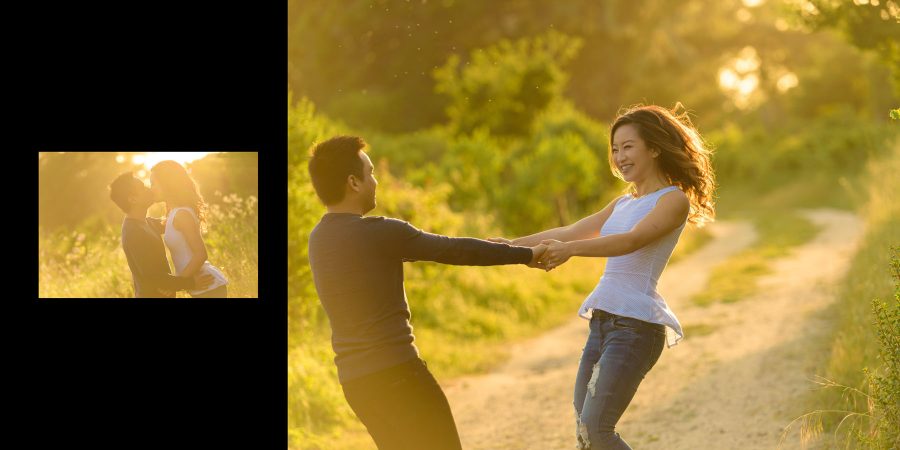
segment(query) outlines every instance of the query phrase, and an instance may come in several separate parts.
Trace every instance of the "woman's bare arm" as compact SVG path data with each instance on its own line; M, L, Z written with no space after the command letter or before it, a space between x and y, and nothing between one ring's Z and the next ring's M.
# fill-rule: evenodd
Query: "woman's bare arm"
M600 230L612 212L616 203L621 197L617 197L611 201L608 205L598 212L583 218L576 222L567 226L559 227L511 240L510 245L525 246L532 246L540 244L543 240L556 240L562 242L567 242L577 240L590 239L599 236Z
M545 264L546 270L551 270L567 261L571 256L592 257L611 257L625 255L645 246L682 225L687 218L689 213L690 203L685 194L678 191L661 196L654 208L628 232L593 238L563 242L543 241L550 246L540 261Z
M173 221L173 225L178 231L182 232L188 245L192 252L193 257L180 275L183 276L194 276L208 258L208 255L200 233L199 225L187 211L178 211Z

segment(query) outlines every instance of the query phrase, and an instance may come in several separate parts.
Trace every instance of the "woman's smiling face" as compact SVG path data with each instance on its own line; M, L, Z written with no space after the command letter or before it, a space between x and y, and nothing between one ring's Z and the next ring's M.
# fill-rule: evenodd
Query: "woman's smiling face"
M632 182L644 179L651 175L656 169L653 153L648 149L644 140L640 136L635 124L624 124L617 128L613 137L613 143L611 151L612 160L625 181Z

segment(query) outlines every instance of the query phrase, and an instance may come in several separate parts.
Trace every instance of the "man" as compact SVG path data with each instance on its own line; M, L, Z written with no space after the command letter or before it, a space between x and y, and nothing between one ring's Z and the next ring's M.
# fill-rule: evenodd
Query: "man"
M363 216L376 206L376 185L373 165L364 150L366 143L359 137L338 136L313 146L309 167L312 184L328 211L312 231L309 240L309 259L317 292L331 324L335 361L345 398L380 449L461 449L458 434L446 397L418 353L409 321L410 313L403 285L403 262L420 260L459 265L527 264L535 268L546 247L519 247L470 238L453 238L424 232L404 221L391 218Z
M195 277L181 277L171 275L164 244L160 235L164 229L164 225L160 220L147 217L147 210L155 201L152 191L140 180L128 172L117 177L110 185L110 197L126 214L122 227L122 244L133 279L135 297L165 297L174 298L177 290L201 289L210 285L213 281L212 275L202 274Z

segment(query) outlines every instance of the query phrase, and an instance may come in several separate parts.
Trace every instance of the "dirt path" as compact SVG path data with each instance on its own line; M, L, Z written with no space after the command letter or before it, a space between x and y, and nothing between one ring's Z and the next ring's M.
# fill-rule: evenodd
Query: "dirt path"
M754 227L744 223L714 223L709 230L714 234L713 242L665 270L660 280L659 289L688 331L680 345L666 349L639 389L617 429L634 448L651 449L776 448L784 426L799 413L796 402L811 386L815 349L824 344L827 328L819 312L833 300L831 285L845 271L862 232L862 223L850 213L827 209L802 212L823 228L816 238L773 263L773 273L760 281L759 295L731 304L717 304L703 308L691 305L687 299L704 286L709 269L756 240ZM455 416L464 449L566 449L575 447L575 432L572 385L588 330L586 320L574 316L577 305L573 300L573 321L541 336L514 346L510 360L491 374L458 378L442 383ZM785 448L799 447L796 437L788 437ZM705 325L707 333L690 333L690 328Z

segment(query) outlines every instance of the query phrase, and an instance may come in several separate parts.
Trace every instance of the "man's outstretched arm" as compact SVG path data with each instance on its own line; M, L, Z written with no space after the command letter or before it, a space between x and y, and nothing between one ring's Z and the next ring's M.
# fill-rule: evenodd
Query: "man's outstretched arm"
M396 252L406 261L432 261L447 264L481 266L515 264L522 264L533 265L541 257L532 248L515 246L467 237L449 237L431 233L418 229L406 222L388 218L392 236L388 243L388 249ZM537 248L538 253L542 253L543 248Z

